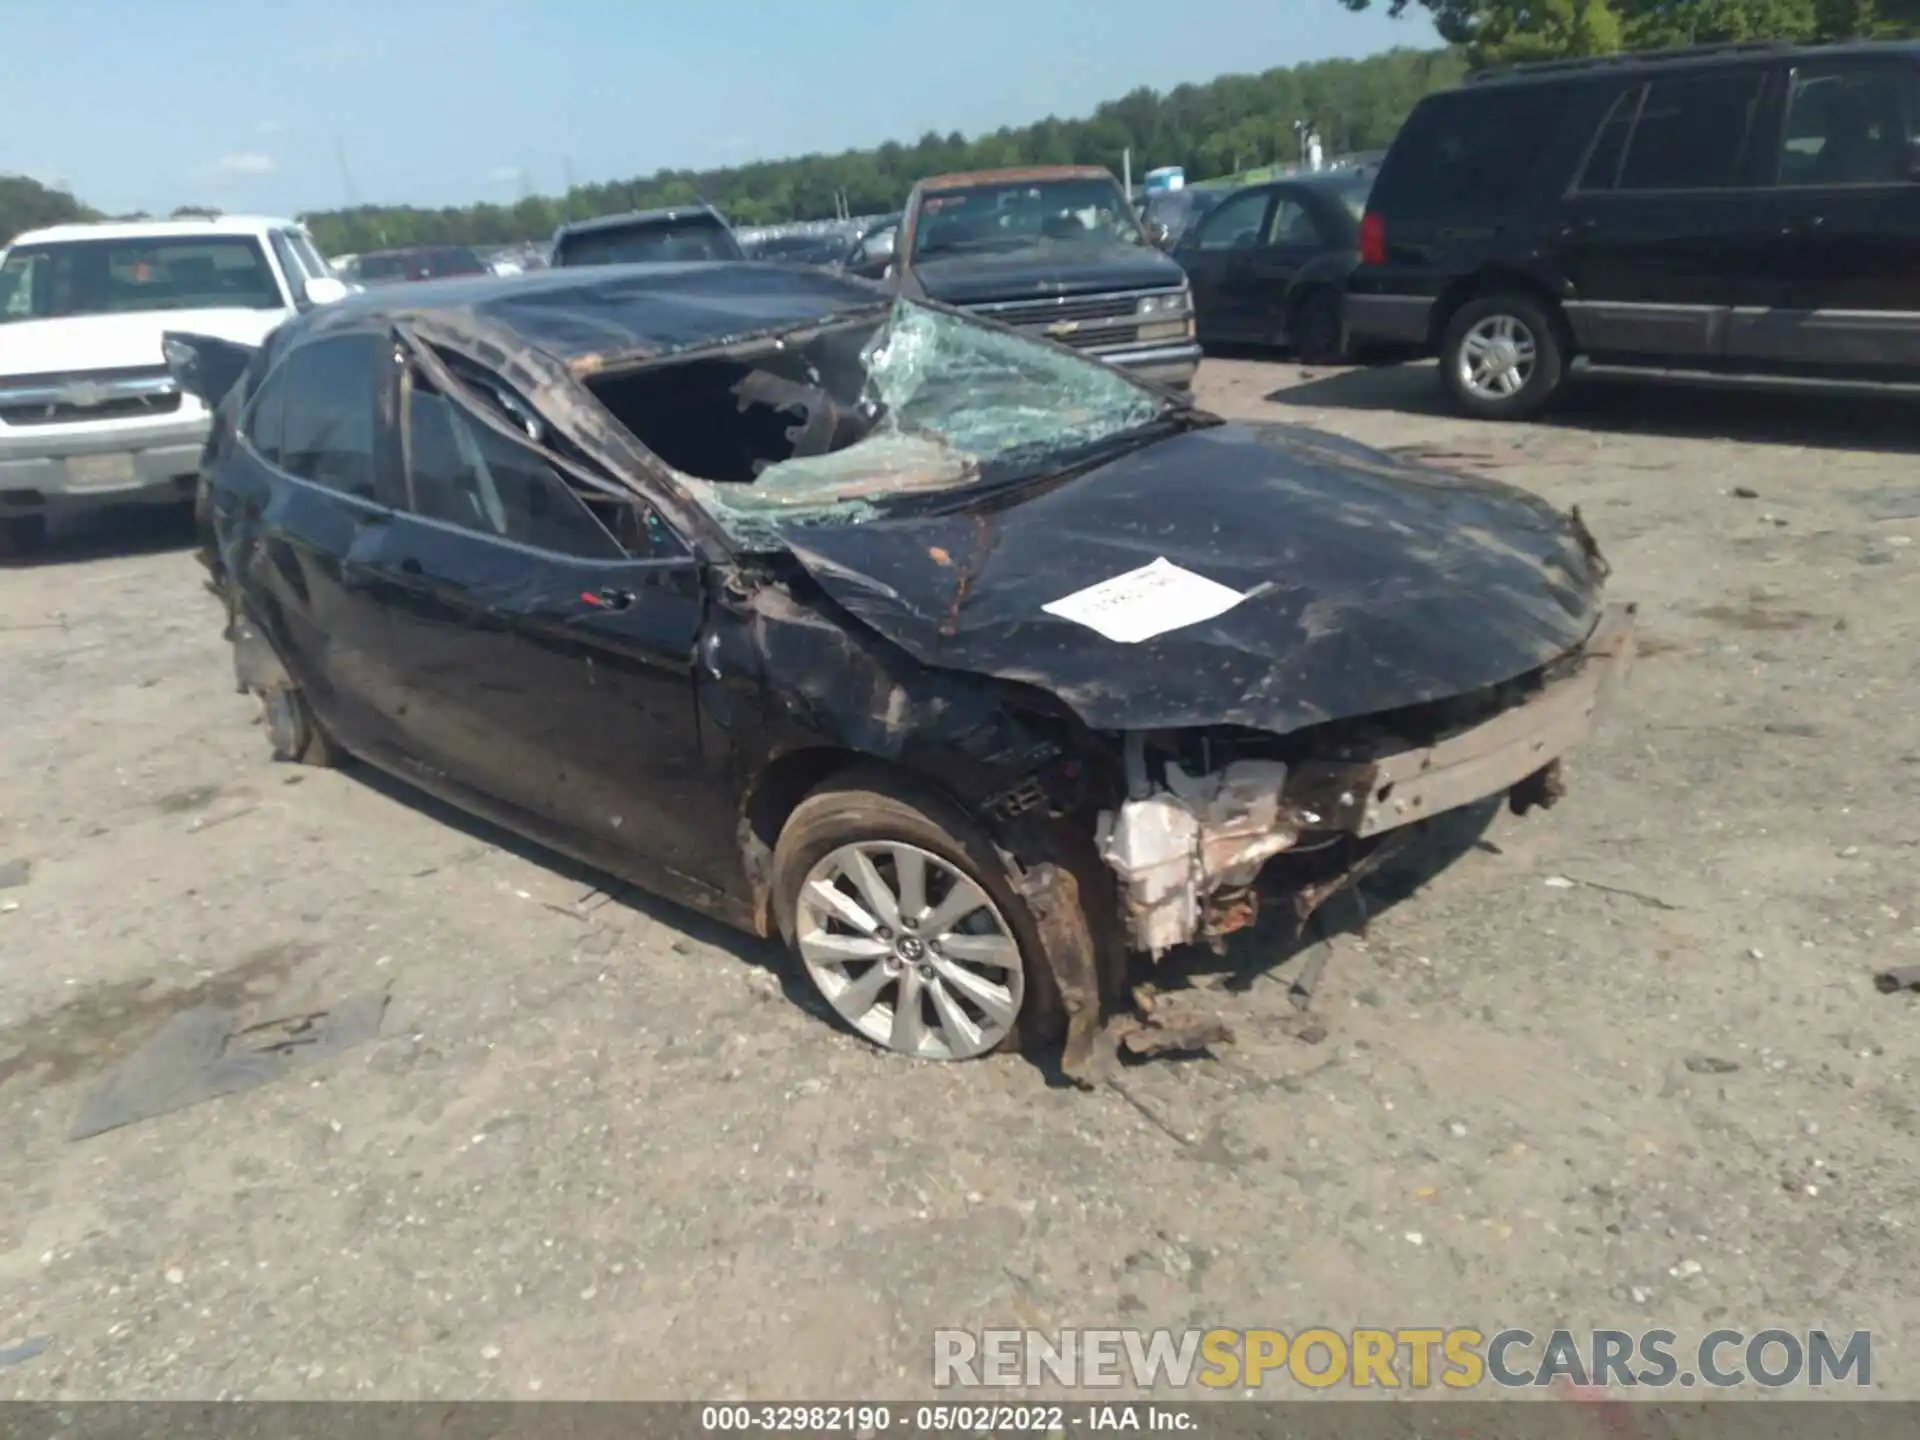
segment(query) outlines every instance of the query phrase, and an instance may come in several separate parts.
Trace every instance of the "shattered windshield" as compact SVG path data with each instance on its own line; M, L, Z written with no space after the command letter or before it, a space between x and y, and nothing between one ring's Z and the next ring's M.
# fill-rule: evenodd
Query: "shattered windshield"
M980 185L934 193L922 199L915 235L913 259L928 259L948 255L1060 242L1086 244L1143 246L1148 243L1116 181L1103 177Z
M597 395L649 449L683 475L699 501L741 544L777 543L782 524L858 521L904 499L1016 482L1054 473L1120 442L1151 437L1156 423L1176 408L1170 400L1106 365L958 315L900 299L882 319L862 318L740 356L707 356L592 382Z

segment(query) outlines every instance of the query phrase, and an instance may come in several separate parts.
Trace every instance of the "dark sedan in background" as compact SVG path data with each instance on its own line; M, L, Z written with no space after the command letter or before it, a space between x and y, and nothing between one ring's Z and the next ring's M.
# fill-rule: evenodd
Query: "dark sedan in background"
M1372 184L1373 172L1341 170L1257 184L1232 192L1182 235L1171 253L1190 277L1199 339L1204 344L1243 344L1292 349L1310 363L1333 364L1349 360L1351 347L1343 315L1346 280L1359 261L1358 227Z
M355 283L370 286L492 274L491 269L471 247L451 245L430 245L398 248L364 253L354 258L345 277Z

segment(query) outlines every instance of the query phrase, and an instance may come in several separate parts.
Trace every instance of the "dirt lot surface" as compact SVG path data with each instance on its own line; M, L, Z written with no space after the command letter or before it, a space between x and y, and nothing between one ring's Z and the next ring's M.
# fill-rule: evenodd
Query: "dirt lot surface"
M1500 428L1441 417L1430 369L1310 373L1291 363L1209 360L1199 391L1225 414L1307 423L1579 503L1616 568L1613 593L1640 601L1646 653L1614 723L1577 759L1568 800L1546 816L1501 817L1402 900L1380 884L1367 934L1336 937L1316 1008L1325 1038L1303 1039L1272 944L1257 937L1195 975L1196 1002L1226 1014L1241 1038L1218 1059L1132 1067L1117 1087L1077 1093L1014 1057L948 1067L892 1061L828 1024L772 951L643 896L568 913L596 878L366 774L275 766L232 673L183 528L136 516L74 533L42 563L0 572L0 1193L0 1347L49 1336L42 1353L0 1369L0 1397L910 1397L926 1392L936 1326L1475 1325L1872 1329L1876 1383L1916 1396L1919 999L1875 993L1875 969L1920 960L1914 817L1920 774L1920 409L1885 402L1594 385L1551 425ZM172 1014L205 1003L272 1017L384 987L392 996L381 1038L281 1080L76 1142L66 1136L85 1097Z

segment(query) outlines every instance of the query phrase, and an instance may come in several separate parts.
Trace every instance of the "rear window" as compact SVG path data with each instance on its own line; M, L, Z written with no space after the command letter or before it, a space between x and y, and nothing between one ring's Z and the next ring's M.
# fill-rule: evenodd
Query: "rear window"
M1519 191L1552 135L1567 98L1563 91L1549 85L1458 90L1428 98L1416 107L1391 148L1372 192L1376 201L1421 210L1476 208L1505 201Z
M216 236L64 241L17 246L7 253L0 281L0 322L59 317L210 308L280 309L285 302L258 240L251 236Z
M564 235L556 251L554 264L568 266L635 263L658 263L742 260L746 258L732 232L713 216L699 215L622 227L588 230Z

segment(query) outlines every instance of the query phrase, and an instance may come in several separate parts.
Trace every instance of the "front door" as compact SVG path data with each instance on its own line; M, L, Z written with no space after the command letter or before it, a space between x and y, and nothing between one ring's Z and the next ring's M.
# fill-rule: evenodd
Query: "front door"
M701 821L720 799L701 745L692 669L704 612L700 565L671 534L635 526L628 545L654 553L637 556L616 540L537 449L439 392L424 375L410 371L402 400L407 507L384 538L377 562L397 659L408 677L399 727L410 762L427 782L463 791L548 842L619 871L636 859L697 878L717 873Z
M1255 298L1251 268L1264 243L1273 201L1273 189L1264 187L1240 191L1226 199L1196 227L1186 232L1173 255L1189 276L1198 336L1203 343L1251 343L1269 338L1258 308L1249 309Z
M1753 65L1676 74L1625 88L1603 119L1575 188L1563 201L1554 247L1574 291L1564 307L1581 349L1597 358L1712 363L1724 353L1729 320L1736 307L1772 306L1781 299L1768 264L1762 180L1768 155L1766 118L1773 110L1766 69Z

